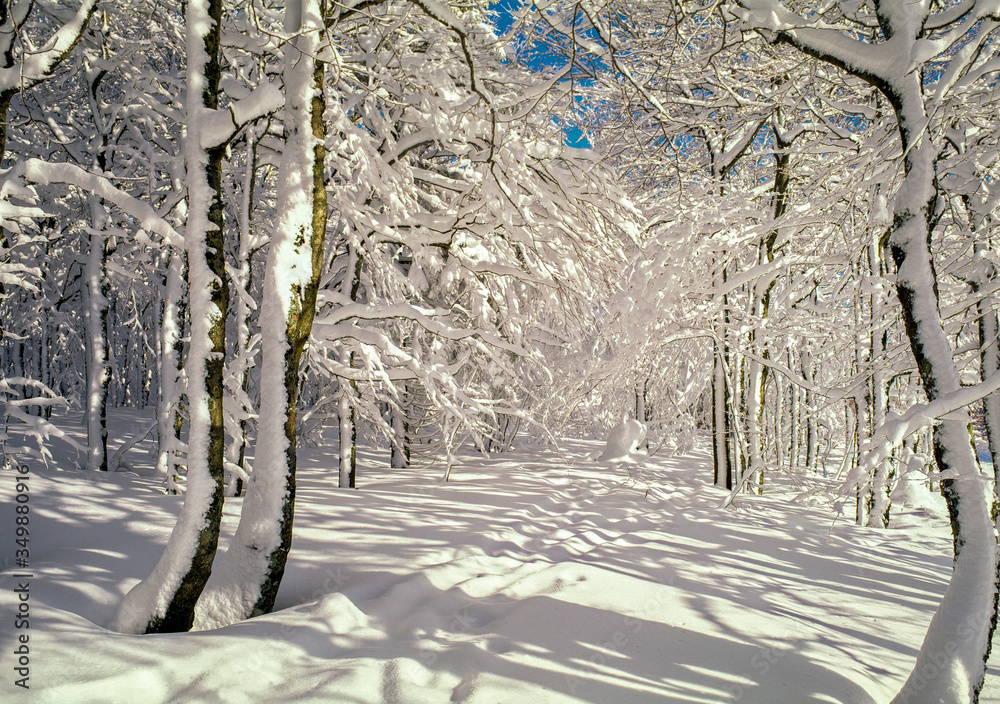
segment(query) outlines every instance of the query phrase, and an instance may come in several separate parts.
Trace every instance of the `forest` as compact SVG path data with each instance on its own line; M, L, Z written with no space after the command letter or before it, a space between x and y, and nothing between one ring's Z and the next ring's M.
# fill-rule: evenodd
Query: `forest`
M0 445L2 577L4 701L645 702L1000 702L1000 668L991 661L1000 578L1000 249L1000 0L112 0L0 0Z

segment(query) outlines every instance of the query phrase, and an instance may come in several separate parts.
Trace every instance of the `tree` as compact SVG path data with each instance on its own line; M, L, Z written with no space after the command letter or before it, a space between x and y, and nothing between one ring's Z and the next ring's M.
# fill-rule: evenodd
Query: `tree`
M221 71L219 55L222 17L222 0L188 0L185 11L187 27L187 132L185 144L188 203L186 243L191 319L191 340L187 366L189 407L191 416L187 461L187 491L184 504L164 553L151 575L131 589L120 604L114 620L114 628L126 632L173 632L189 630L194 620L194 608L211 573L217 545L224 490L224 436L222 372L225 352L225 316L229 301L222 234L221 169L224 145L214 144L209 118L218 106Z
M77 44L97 5L97 0L84 0L75 13L58 20L54 32L33 0L16 0L0 3L0 161L8 155L8 115L12 100L20 93L41 83L50 77ZM30 289L34 287L30 280L32 269L11 261L11 252L22 244L22 226L30 223L32 218L44 216L44 212L36 208L9 205L10 196L32 199L32 194L8 180L3 187L2 197L8 204L0 215L0 300L7 297L9 288ZM47 408L66 402L38 380L29 383L26 378L2 379L3 393L2 403L4 416L25 422L28 426L14 433L34 436L43 457L47 452L41 442L51 434L65 436L50 425L31 420L20 406ZM25 405L16 401L11 384L22 386L26 402L32 392L37 391L37 401ZM30 451L28 447L19 447L6 444L10 436L6 430L2 437L4 452ZM8 328L8 321L0 318L0 340ZM40 38L45 30L50 30L40 46L32 41ZM12 243L8 233L13 233L17 239Z
M300 359L312 329L327 223L327 206L325 174L324 62L316 58L322 53L325 4L320 0L299 0L286 5L285 31L294 37L283 62L286 93L284 146L278 178L278 221L269 250L261 314L263 348L261 378L262 403L256 447L256 459L237 531L220 565L218 579L205 595L200 609L207 622L234 622L272 610L292 540L295 488L297 403Z
M904 4L876 1L852 7L836 18L799 16L772 0L740 0L736 13L745 24L773 42L781 42L842 69L876 87L893 107L903 155L903 179L894 197L892 222L886 236L896 268L896 289L908 337L927 398L932 402L958 392L962 386L939 310L937 278L930 246L936 226L938 189L935 180L937 105L955 91L992 90L989 67L979 63L984 53L994 54L1000 13L992 3L969 0L941 10L929 1ZM955 573L929 628L912 674L894 701L975 701L983 683L986 659L996 622L998 552L988 504L979 488L978 469L970 436L968 411L964 409L940 421L934 433L934 456L943 475L940 488L948 503L955 548ZM928 682L926 667L940 673ZM975 627L967 628L969 614L977 618Z

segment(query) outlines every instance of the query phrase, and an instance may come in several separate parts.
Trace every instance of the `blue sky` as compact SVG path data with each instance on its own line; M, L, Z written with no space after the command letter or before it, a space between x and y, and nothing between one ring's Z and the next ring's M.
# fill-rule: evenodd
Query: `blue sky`
M513 14L522 4L522 0L497 0L489 5L490 9L498 13L496 20L496 25L498 32L502 33L510 27L513 21ZM564 144L572 147L583 148L590 148L591 144L586 135L580 128L572 125L563 125ZM528 65L532 68L539 70L546 68L551 68L551 64L545 65L541 56L536 56Z

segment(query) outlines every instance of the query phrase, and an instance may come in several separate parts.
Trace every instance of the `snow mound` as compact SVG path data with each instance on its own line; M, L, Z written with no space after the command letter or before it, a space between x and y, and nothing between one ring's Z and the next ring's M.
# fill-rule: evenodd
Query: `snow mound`
M622 418L621 422L610 430L604 449L598 456L592 458L601 463L637 463L646 457L645 452L641 452L639 448L645 442L647 431L646 424L626 414Z
M901 506L911 510L919 510L939 512L944 510L943 499L939 494L931 491L928 480L928 476L924 469L927 459L922 455L908 452L900 461L901 475L892 491L891 497L892 503L896 506Z

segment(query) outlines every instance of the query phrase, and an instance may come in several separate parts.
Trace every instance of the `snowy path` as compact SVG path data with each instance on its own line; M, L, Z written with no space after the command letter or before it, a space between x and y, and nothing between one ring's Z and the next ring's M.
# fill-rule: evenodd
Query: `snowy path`
M439 469L369 469L384 457L361 456L358 492L336 491L335 462L313 450L302 457L296 539L275 613L214 632L163 636L123 636L103 630L120 596L156 562L179 499L160 494L156 481L125 473L104 477L68 471L37 472L32 504L33 545L31 702L46 702L526 702L757 702L761 704L888 701L908 671L947 577L949 541L945 522L934 518L912 536L833 523L828 507L785 503L789 489L779 487L774 497L737 499L737 510L718 510L722 493L704 485L706 455L651 460L637 483L583 461L595 443L568 442L561 451L536 450L485 460L467 455L456 467L450 483L438 484ZM13 608L11 579L5 574L0 609ZM228 502L225 530L233 531L239 499ZM5 629L0 648L10 654L12 633ZM12 689L9 676L0 687L4 702ZM2 482L3 499L8 502L13 482ZM12 543L3 524L4 550ZM902 525L918 518L902 513Z

